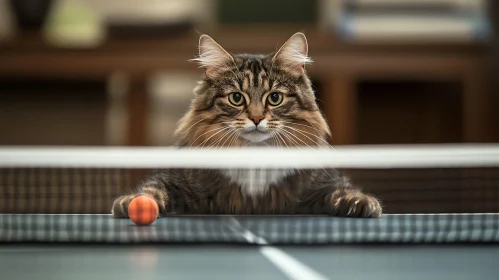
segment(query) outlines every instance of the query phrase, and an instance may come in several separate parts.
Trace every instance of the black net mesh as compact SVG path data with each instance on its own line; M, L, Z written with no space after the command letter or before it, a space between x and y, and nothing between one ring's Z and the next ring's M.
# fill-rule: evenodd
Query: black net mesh
M320 216L170 216L157 219L152 225L145 227L136 226L128 219L113 219L110 214L112 203L115 198L132 190L140 180L158 170L139 168L66 168L0 167L0 238L0 242L55 242L140 243L147 242L184 243L210 243L305 244L348 243L408 243L499 242L499 213L499 195L499 167L414 168L342 169L348 175L367 192L374 194L382 200L385 215L378 219L363 219Z
M382 200L386 214L427 213L499 213L499 167L463 167L459 168L412 168L348 169L340 169L366 192L374 194ZM158 169L106 168L8 168L2 167L0 171L0 213L25 214L109 214L113 200L117 197L133 190L139 182L148 176L162 171Z

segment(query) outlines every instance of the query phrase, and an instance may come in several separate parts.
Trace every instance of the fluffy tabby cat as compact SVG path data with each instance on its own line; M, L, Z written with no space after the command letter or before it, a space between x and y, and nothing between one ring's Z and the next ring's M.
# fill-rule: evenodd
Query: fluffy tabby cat
M277 52L266 55L230 54L209 36L201 35L199 42L199 56L196 60L205 70L202 81L195 90L195 96L189 110L181 120L175 133L180 147L237 147L254 146L307 147L327 146L326 140L330 133L327 124L316 103L310 80L305 71L305 64L310 62L306 37L301 33L295 33ZM139 194L149 195L156 200L160 208L160 216L176 214L326 214L351 217L380 217L382 210L379 201L372 196L363 193L335 170L262 170L258 171L240 170L227 171L180 169L163 171L142 181L134 193L117 198L112 207L113 217L128 217L127 208L131 200ZM257 184L251 183L248 176L257 176Z

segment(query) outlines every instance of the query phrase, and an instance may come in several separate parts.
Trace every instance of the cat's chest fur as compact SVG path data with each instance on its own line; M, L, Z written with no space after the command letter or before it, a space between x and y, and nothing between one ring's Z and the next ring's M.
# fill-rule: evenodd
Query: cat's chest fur
M263 195L269 190L272 185L278 184L284 179L289 176L294 174L296 170L290 169L275 170L263 169L247 169L243 170L239 169L232 169L230 170L220 170L221 173L228 177L231 182L240 186L242 193L251 196L256 196Z

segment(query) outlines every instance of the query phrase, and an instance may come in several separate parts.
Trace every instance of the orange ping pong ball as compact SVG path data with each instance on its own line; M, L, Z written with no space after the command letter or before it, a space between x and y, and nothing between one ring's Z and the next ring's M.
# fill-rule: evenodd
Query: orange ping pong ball
M130 203L128 209L128 214L130 219L137 225L143 226L152 224L158 216L159 210L157 202L152 198L146 195L142 195L133 199Z

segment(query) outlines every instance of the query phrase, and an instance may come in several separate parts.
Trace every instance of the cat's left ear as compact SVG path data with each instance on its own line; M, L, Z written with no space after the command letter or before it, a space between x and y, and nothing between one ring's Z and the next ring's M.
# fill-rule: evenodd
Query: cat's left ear
M278 62L281 68L293 74L298 76L303 74L305 69L305 64L313 61L308 57L308 47L307 40L304 34L300 32L296 33L287 40L277 52L274 56L272 60L274 62Z

